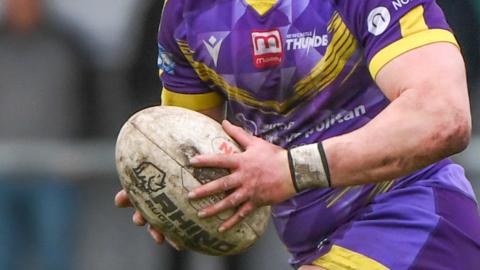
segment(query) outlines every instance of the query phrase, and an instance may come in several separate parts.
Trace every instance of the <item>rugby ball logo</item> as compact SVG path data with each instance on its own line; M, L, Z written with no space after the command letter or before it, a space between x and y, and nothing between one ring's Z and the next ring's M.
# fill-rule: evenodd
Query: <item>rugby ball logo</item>
M135 177L133 179L134 185L139 189L145 192L151 193L159 191L166 187L165 178L166 173L158 168L153 164L149 162L143 162L137 167L133 169Z

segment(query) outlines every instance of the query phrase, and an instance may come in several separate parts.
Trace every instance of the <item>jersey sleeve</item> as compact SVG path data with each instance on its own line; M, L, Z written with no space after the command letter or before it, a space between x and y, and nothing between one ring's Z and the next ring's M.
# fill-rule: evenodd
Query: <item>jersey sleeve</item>
M183 107L189 109L198 111L212 108L218 106L224 102L222 95L208 87L207 83L203 82L188 61L179 46L187 41L186 35L183 30L183 1L175 0L170 0L165 3L159 29L158 38L158 65L160 78L163 84L162 97L162 105Z
M389 62L393 59L406 52L425 45L438 42L448 42L453 44L458 47L457 42L448 25L442 11L434 0L338 0L340 17L341 15L348 26L362 45L371 75L375 79L379 71Z

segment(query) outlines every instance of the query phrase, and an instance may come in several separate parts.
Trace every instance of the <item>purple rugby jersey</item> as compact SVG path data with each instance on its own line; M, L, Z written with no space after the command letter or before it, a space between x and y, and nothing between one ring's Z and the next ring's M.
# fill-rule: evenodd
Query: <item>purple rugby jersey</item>
M159 68L164 87L162 98L163 104L181 106L196 110L208 109L227 101L229 119L255 135L286 148L312 143L359 129L382 111L390 103L373 81L380 69L392 59L407 51L435 42L449 42L456 45L455 39L449 28L439 7L431 0L268 0L264 1L244 0L168 0L164 9L159 34ZM377 196L399 186L407 185L434 173L452 162L444 160L404 178L382 183L344 188L308 190L281 204L274 206L273 217L280 237L292 254L291 263L296 266L311 262L321 254L325 239ZM472 197L471 188L459 188ZM446 181L444 185L455 185Z

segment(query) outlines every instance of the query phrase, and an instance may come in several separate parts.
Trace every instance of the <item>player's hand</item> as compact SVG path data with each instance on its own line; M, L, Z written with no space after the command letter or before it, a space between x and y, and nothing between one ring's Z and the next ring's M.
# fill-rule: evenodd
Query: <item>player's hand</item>
M115 199L115 205L120 208L133 207L131 203L125 190L121 190L116 194ZM161 244L163 243L165 239L163 235L152 227L153 226L148 225L148 230L151 236L157 244ZM132 218L133 223L137 225L138 226L143 226L147 224L147 222L146 221L138 210L136 210L133 215Z
M190 160L191 165L198 167L213 167L230 169L231 174L201 186L189 193L189 199L197 199L217 193L229 191L229 195L219 202L199 211L200 218L212 216L231 208L238 208L232 216L220 226L219 231L228 230L260 206L269 205L281 202L291 197L296 193L293 184L289 168L287 150L270 143L260 138L250 135L241 128L233 125L225 120L222 124L225 131L245 149L243 153L227 154L198 155Z
M149 224L147 228L151 236L157 244L161 244L166 241L177 250L182 250L177 244L165 237L162 233L158 231ZM115 199L115 205L120 208L133 207L129 199L125 190L121 190L116 194ZM137 209L132 216L132 221L138 226L143 226L147 224L146 221Z

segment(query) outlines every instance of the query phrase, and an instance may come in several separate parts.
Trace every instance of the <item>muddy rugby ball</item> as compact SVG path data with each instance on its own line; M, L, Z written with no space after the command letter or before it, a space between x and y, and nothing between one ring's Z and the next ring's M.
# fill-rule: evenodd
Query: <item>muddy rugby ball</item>
M211 255L229 255L238 253L250 247L265 231L270 215L270 207L260 208L244 219L232 229L223 233L218 232L218 227L234 213L231 209L208 219L200 219L196 216L199 210L224 198L225 194L218 194L198 200L187 200L187 194L196 187L228 174L228 170L215 168L192 168L187 160L197 154L221 153L226 154L241 151L239 146L224 132L220 124L205 115L183 108L164 106L158 106L145 109L132 116L123 126L118 137L116 147L116 164L121 184L126 190L131 201L149 223L182 248L185 248Z

